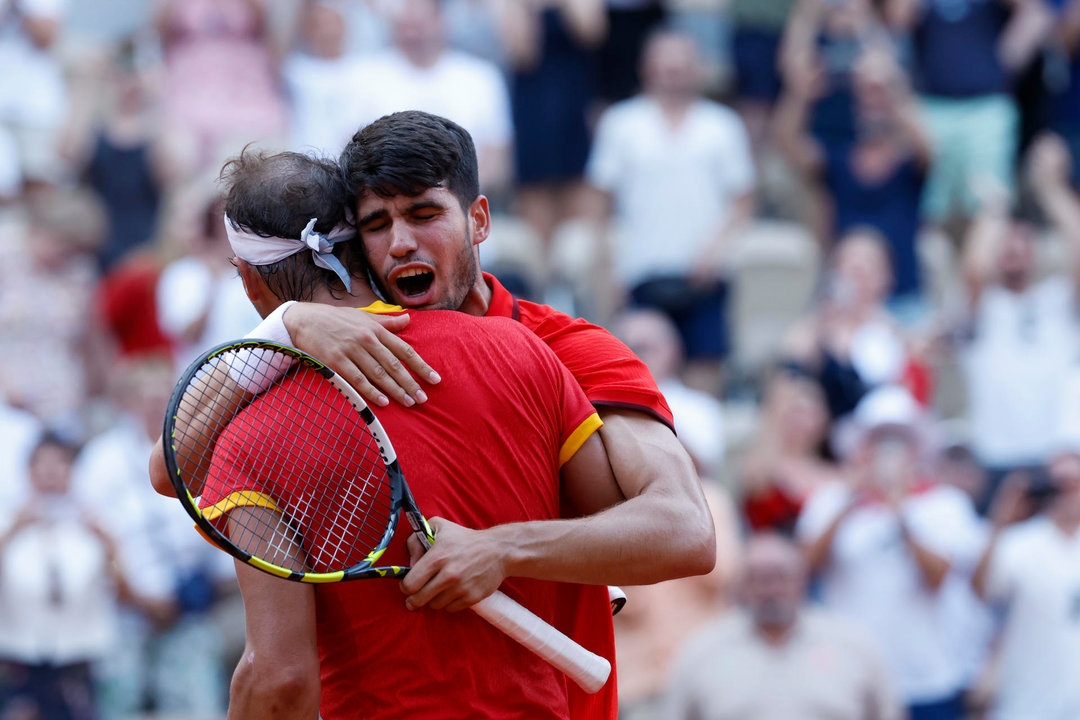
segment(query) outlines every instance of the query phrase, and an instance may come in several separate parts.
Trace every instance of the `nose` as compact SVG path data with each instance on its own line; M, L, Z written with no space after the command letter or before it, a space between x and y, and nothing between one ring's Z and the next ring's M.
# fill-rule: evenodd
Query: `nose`
M390 230L391 234L391 239L388 251L389 255L396 258L404 257L416 251L417 245L412 233L408 227L400 223L395 223Z

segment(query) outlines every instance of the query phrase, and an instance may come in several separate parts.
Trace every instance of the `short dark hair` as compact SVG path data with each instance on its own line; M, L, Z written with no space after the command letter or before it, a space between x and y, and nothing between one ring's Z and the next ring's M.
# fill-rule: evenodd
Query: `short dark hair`
M57 430L47 429L41 433L31 450L30 455L31 462L36 459L40 452L47 448L56 448L65 456L68 461L74 461L81 448L78 442Z
M225 212L236 229L244 228L263 237L299 238L311 218L318 218L314 230L326 234L339 224L350 224L349 193L338 166L333 161L295 152L267 153L246 148L224 164L219 177L225 188ZM273 293L283 300L310 300L318 283L324 284L336 298L342 282L333 271L315 265L310 253L300 252L274 263L254 266ZM350 243L343 242L335 244L334 251L353 277L363 277L366 271L361 250L344 252Z
M385 198L399 195L416 196L433 187L445 187L457 198L463 210L467 209L479 195L478 164L475 146L470 135L463 127L443 117L419 111L403 111L384 116L359 130L344 149L339 160L353 203L366 190Z

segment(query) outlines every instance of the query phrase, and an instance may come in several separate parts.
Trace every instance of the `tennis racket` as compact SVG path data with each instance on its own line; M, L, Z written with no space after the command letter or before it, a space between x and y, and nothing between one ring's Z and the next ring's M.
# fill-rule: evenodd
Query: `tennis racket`
M402 512L425 549L436 539L406 483L387 434L359 394L329 367L295 348L267 341L246 340L221 345L203 354L187 368L171 396L164 423L165 459L176 494L198 527L215 545L254 567L281 578L308 583L328 583L361 579L403 577L410 568L377 564L393 537ZM564 673L589 693L601 689L610 674L609 661L586 650L498 590L470 609Z

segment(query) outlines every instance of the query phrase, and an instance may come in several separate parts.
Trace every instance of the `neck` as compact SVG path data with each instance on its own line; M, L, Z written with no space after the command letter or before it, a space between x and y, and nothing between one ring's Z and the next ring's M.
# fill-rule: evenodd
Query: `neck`
M329 289L324 286L315 291L312 296L311 302L340 307L365 307L375 302L377 298L365 282L354 277L352 293L340 291L335 295L331 293Z
M757 628L758 633L765 642L767 644L772 647L779 647L784 645L790 637L794 624L783 625L758 625Z
M484 316L488 311L493 295L491 288L487 284L482 273L478 271L476 281L460 307L459 311L475 316Z

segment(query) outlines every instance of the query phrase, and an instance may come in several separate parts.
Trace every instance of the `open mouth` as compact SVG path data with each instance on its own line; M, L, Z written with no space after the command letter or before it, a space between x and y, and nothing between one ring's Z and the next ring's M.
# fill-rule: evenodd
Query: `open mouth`
M430 288L434 280L434 275L431 271L420 269L414 269L405 271L394 280L395 285L402 295L407 298L415 298L424 295Z

